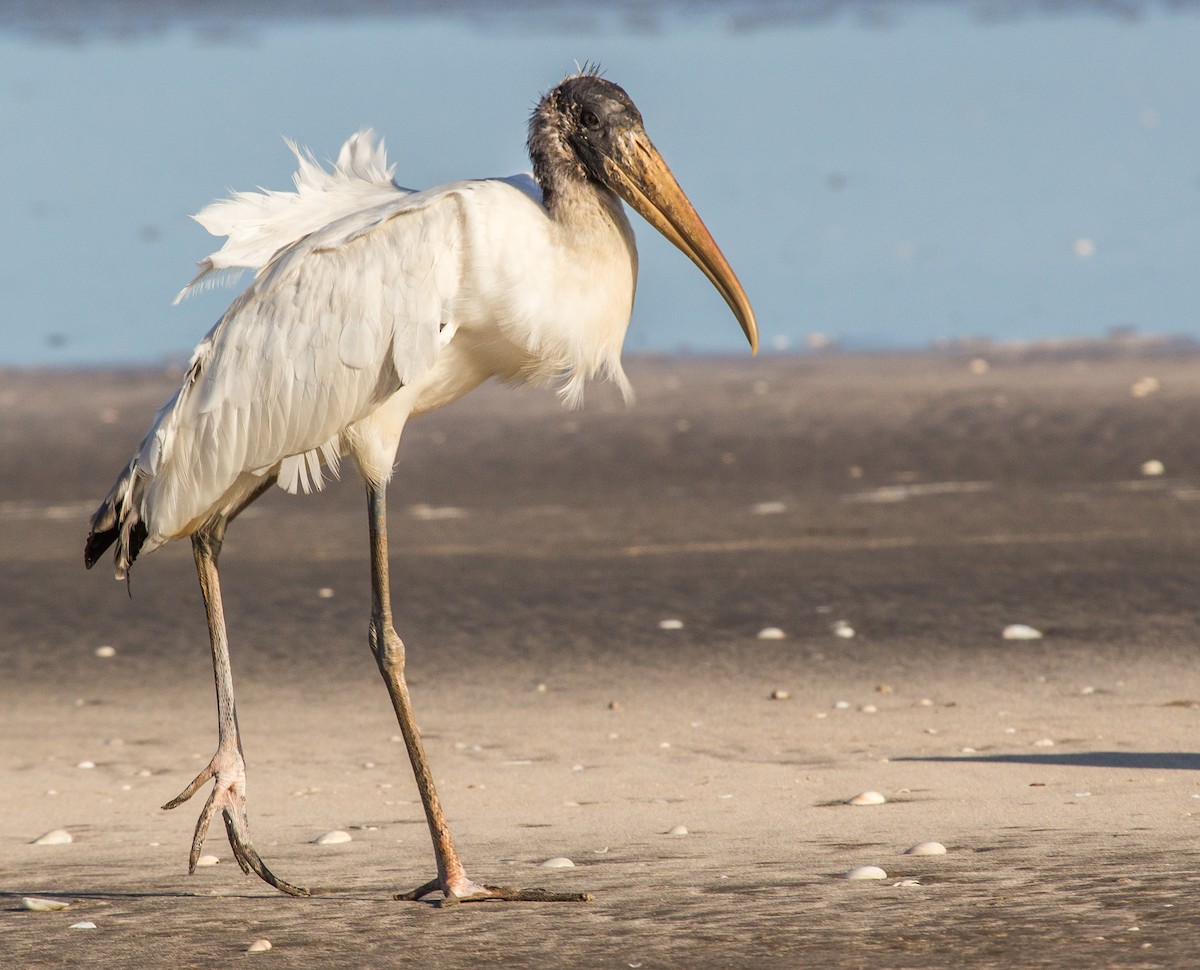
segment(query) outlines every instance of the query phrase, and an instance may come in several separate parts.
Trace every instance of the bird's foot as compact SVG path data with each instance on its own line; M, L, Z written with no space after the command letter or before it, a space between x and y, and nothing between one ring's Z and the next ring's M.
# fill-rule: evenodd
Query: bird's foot
M505 887L480 885L469 881L450 887L446 886L441 879L435 879L409 892L395 895L395 900L418 901L436 892L441 892L444 896L433 904L439 907L446 907L461 903L514 901L519 902L586 902L594 899L590 893L573 893L553 892L538 888Z
M309 890L291 884L275 876L262 860L250 839L246 809L244 761L238 751L230 752L220 748L211 761L181 793L162 807L168 810L176 808L192 797L206 781L214 780L214 786L196 823L189 859L189 874L194 874L211 820L220 809L233 855L244 873L254 873L274 888L294 896L309 896Z

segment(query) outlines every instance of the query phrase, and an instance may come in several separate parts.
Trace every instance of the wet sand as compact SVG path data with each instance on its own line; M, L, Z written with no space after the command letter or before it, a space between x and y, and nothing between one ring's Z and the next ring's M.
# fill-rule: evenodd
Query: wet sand
M256 843L277 873L318 893L295 901L240 873L218 830L205 847L222 862L186 875L187 850L199 803L161 811L213 752L216 730L204 619L187 547L176 544L136 564L130 601L103 564L87 574L80 563L85 523L176 379L163 373L0 373L0 964L6 967L210 966L241 957L288 967L1156 966L1186 966L1200 944L1200 667L1195 660L1200 469L1200 357L1139 352L994 356L985 374L957 355L633 361L636 408L599 386L582 412L563 412L550 394L490 387L410 427L390 495L394 596L418 716L458 844L475 879L595 893L587 905L493 904L442 909L390 899L433 876L431 847L389 704L365 644L369 600L363 492L352 469L318 497L295 498L274 490L231 527L222 566ZM22 896L69 900L64 912L24 912ZM888 879L853 883L842 875L856 865L881 865ZM928 839L946 844L946 856L913 858L902 851ZM1044 632L1038 640L1004 640L1002 629L1021 622ZM349 844L318 847L312 839L333 828L351 832ZM74 834L69 846L29 844L55 827ZM870 788L887 804L852 808L845 800ZM554 855L574 859L572 870L538 867ZM263 956L241 956L260 937L275 947ZM1135 397L1132 385L1151 375L1159 389Z

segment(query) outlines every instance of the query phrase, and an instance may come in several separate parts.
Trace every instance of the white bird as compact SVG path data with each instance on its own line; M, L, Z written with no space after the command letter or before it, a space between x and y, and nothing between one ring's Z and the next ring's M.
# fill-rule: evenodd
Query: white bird
M194 871L210 821L220 810L237 862L283 892L306 896L307 891L274 876L255 850L248 831L245 780L217 563L228 522L276 481L290 492L322 487L324 469L336 475L340 457L351 456L367 483L373 600L368 639L393 703L423 801L436 858L437 878L402 898L417 899L440 889L447 903L467 899L536 899L587 898L481 885L467 878L438 800L405 684L403 644L393 628L389 589L385 494L405 422L466 393L490 377L531 384L562 380L559 392L568 405L579 403L586 380L602 375L630 394L619 356L633 304L637 267L634 236L619 199L624 199L702 269L730 306L755 351L756 320L741 284L643 129L641 114L623 89L587 69L566 79L541 99L530 119L528 141L534 176L458 182L418 192L393 184L382 145L367 131L347 141L331 173L300 152L294 192L242 193L206 208L197 218L212 233L229 237L184 292L222 269L252 268L257 276L196 348L180 389L158 412L148 434L92 518L84 556L88 568L114 543L116 576L125 580L135 559L174 539L190 537L206 610L217 689L219 744L208 766L165 808L175 808L211 779L215 783L196 825L188 869Z

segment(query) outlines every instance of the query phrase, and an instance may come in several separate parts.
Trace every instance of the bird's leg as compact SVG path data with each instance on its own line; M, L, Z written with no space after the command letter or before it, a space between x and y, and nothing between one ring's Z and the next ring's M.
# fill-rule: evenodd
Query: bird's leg
M221 541L220 532L195 534L191 539L207 616L217 696L219 739L217 750L210 762L182 792L163 807L171 810L190 799L202 785L213 779L215 783L196 825L189 860L189 874L194 872L211 820L218 811L222 813L227 835L236 860L245 873L253 872L273 887L294 896L307 896L310 892L276 877L265 865L251 842L247 822L245 765L238 727L228 646L221 599L217 562Z
M444 897L441 904L493 900L536 901L585 901L591 898L587 893L551 893L543 890L481 885L469 879L458 855L440 803L413 711L404 675L405 647L393 627L390 598L385 486L367 483L373 604L370 631L370 645L388 690L406 746L424 808L433 844L437 868L437 878L410 892L397 895L397 899L418 900L440 889Z

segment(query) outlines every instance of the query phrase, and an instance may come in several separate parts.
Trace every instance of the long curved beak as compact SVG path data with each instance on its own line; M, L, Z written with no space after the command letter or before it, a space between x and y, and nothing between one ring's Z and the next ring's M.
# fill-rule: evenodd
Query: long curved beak
M644 132L638 131L626 135L619 143L622 149L620 157L605 156L602 161L608 185L663 235L691 259L704 273L729 305L749 341L752 353L757 353L759 342L755 315L740 281L667 165Z

